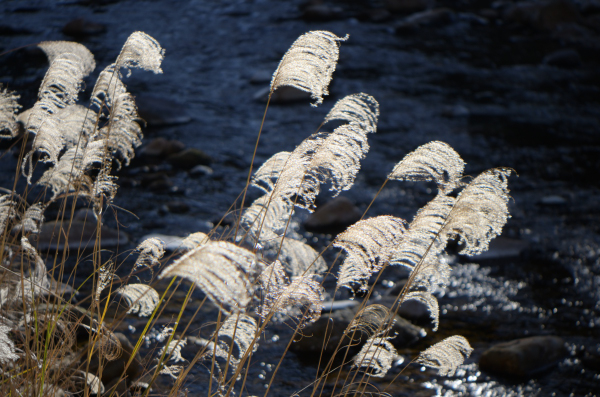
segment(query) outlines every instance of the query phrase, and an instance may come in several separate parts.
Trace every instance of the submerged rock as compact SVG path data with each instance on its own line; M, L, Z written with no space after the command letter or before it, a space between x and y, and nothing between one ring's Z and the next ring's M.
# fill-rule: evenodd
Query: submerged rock
M545 56L543 60L543 64L554 66L567 69L571 69L580 67L583 65L581 57L578 52L574 49L563 49L551 53Z
M565 345L565 341L561 338L556 336L535 336L498 344L485 351L482 355L479 362L481 369L490 373L503 376L519 378L528 378L553 366L560 360L566 356L567 352Z
M324 313L316 322L306 327L302 331L303 336L290 346L290 349L303 359L309 360L318 359L321 353L329 359L339 345L340 349L336 358L342 359L348 347L348 357L355 355L368 338L357 331L354 335L354 339L351 345L349 335L344 336L344 332L356 316L359 309L359 305L352 307L348 307L328 313ZM396 315L395 322L388 335L397 335L389 341L397 347L406 347L413 344L426 335L425 330Z
M37 238L37 247L40 251L51 250L62 250L66 247L70 250L90 250L94 248L97 229L96 220L90 218L86 221L75 219L71 223L67 220L62 222L58 221L51 221L43 224ZM126 245L129 241L129 237L125 232L113 229L103 225L100 227L101 235L101 248L112 248Z
M174 154L168 157L167 161L176 167L184 169L191 169L198 165L203 165L207 166L211 164L213 160L208 154L199 149L193 148L189 148Z
M70 21L63 27L62 31L65 35L70 36L76 38L80 38L88 36L92 36L106 32L106 25L98 23L82 18L77 18Z
M317 208L315 212L308 217L304 224L305 229L308 231L322 233L338 233L359 220L363 214L347 197L338 197Z

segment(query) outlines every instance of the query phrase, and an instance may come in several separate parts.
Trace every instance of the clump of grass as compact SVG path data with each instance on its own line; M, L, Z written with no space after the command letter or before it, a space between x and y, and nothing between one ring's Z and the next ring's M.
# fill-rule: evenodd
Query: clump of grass
M336 237L329 245L341 249L332 264L288 229L296 207L313 211L315 199L327 183L334 196L351 188L369 149L368 135L376 132L380 108L375 98L363 93L349 95L335 104L319 128L292 151L276 153L255 171L252 165L238 204L237 222L232 233L194 233L183 242L180 255L163 267L164 244L157 238L144 241L136 248L139 256L128 277L119 280L115 273L117 258L103 259L100 228L118 188L112 169L128 165L143 137L134 99L120 79L123 72L135 67L159 73L164 51L154 39L138 31L128 39L116 61L101 72L93 90L89 108L77 104L82 80L95 66L92 54L80 44L64 42L40 43L51 63L33 108L19 114L18 97L4 88L0 93L0 125L8 139L23 139L20 171L29 183L24 193L13 188L0 197L0 224L2 232L0 294L0 391L5 395L56 395L60 389L79 395L121 395L131 393L149 395L160 375L173 377L173 384L164 394L177 395L194 364L201 362L209 374L208 395L228 396L245 389L249 365L266 328L274 322L286 322L295 330L266 388L267 395L291 343L304 327L321 317L325 296L345 287L365 295L358 314L342 335L333 355L321 362L314 382L303 389L312 389L311 395L323 395L326 380L334 376L342 389L336 395L359 395L370 391L372 378L384 377L398 357L390 330L401 303L412 299L424 303L431 314L434 331L439 327L439 311L435 291L446 284L451 269L440 258L449 240L458 240L463 254L474 255L486 250L490 240L499 234L508 217L508 168L491 169L470 180L463 176L465 163L449 145L437 141L421 146L405 156L389 174L385 182L399 180L435 182L439 194L418 212L410 223L390 215L364 218ZM75 199L89 203L95 217L96 235L92 257L93 268L82 288L91 291L90 298L74 306L69 292L58 290L53 280L74 279L74 274L66 274L67 249L61 259L57 254L49 271L33 240L40 231L46 209L51 205L60 207L56 246L68 233L75 209ZM340 43L348 39L321 30L300 36L283 57L272 79L269 98L278 87L291 86L310 93L316 105L321 104L337 63ZM441 374L453 374L472 350L465 338L454 335L424 351L416 361L439 370ZM391 307L367 304L376 283L368 283L388 266L405 266L410 272L409 280ZM176 322L152 338L160 345L153 356L140 360L138 354L183 278L191 282ZM194 317L208 299L218 310L214 331L208 339L196 338L197 352L187 364L182 356ZM139 338L133 345L113 328L128 314L149 317ZM206 296L186 326L181 330L183 312L195 287ZM325 291L322 282L342 256L335 291ZM158 269L149 283L130 282L142 268ZM347 342L364 339L364 345L356 357L348 357ZM262 190L263 195L246 207L246 191L253 186ZM333 119L345 123L328 133L320 128ZM120 301L126 309L112 316L110 302ZM154 288L161 278L169 283L161 295ZM34 136L31 149L25 153L26 137ZM334 366L341 354L343 366Z

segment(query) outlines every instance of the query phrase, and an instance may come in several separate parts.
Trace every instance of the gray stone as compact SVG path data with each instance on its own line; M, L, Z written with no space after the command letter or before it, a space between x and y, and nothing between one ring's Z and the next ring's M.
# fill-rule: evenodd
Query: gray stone
M142 94L135 98L140 117L150 126L162 126L188 123L192 120L186 110L186 106L184 104L158 96L146 94Z
M543 64L554 66L567 69L572 69L581 67L583 65L582 60L578 52L574 49L563 49L551 53L545 56L543 60Z
M386 0L385 5L387 10L391 12L398 13L410 13L423 10L431 7L435 4L435 0Z
M186 169L191 169L198 165L210 165L212 162L212 158L207 154L199 149L193 148L189 148L174 154L168 157L167 160L170 163L175 167Z
M275 104L284 104L297 102L302 101L307 101L307 102L311 100L309 93L290 86L282 86L273 92L270 103ZM262 102L266 102L270 91L270 87L265 87L257 92L254 96L254 99Z
M96 232L97 228L95 219L88 218L86 222L75 219L71 222L67 220L62 222L56 221L45 222L42 226L40 232L37 237L37 248L42 251L50 249L53 250L62 250L66 247L70 250L90 250L94 248ZM100 229L101 233L101 240L102 248L113 248L118 246L122 246L128 243L129 237L125 232L102 225Z
M485 351L480 358L479 363L481 369L492 374L510 377L521 378L529 378L534 375L550 368L566 356L567 350L565 346L565 342L562 338L555 336L534 336L515 340L508 342L498 344Z
M310 215L303 225L307 231L322 233L337 233L342 231L359 220L363 214L347 197L337 197L323 205L318 207L316 211Z
M314 358L318 359L322 350L324 357L329 358L339 346L340 350L336 358L342 359L348 347L348 358L357 353L368 338L359 332L354 333L353 342L350 347L350 335L344 336L344 332L356 316L360 306L353 306L334 311L330 314L325 312L316 322L306 327L302 331L303 337L291 345L290 349L300 356L309 359ZM395 322L388 334L397 336L389 341L397 347L406 347L413 344L426 335L425 330L396 315ZM328 341L323 349L325 337Z

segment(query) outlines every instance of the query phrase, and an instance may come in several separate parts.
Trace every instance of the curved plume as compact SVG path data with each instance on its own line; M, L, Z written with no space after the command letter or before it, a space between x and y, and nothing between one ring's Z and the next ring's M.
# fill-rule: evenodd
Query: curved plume
M8 337L8 334L13 328L3 324L0 324L0 363L6 364L6 363L17 360L20 357L16 354L16 350L14 342Z
M347 40L348 36L341 38L328 31L311 31L299 37L286 52L274 74L271 83L271 93L281 86L292 86L303 91L309 92L315 101L314 106L322 103L324 95L328 95L328 87L339 57L339 42Z
M317 320L320 316L323 307L322 303L324 299L324 291L319 282L313 279L315 275L311 274L294 278L292 282L289 282L283 267L279 261L275 261L262 272L259 279L264 295L264 303L259 307L258 314L263 318L267 318L270 313L275 314L280 314L297 319L302 327Z
M432 200L419 210L413 220L410 224L404 238L394 250L392 256L391 265L403 265L412 271L426 255L430 258L434 258L445 249L447 241L447 237L440 232L454 206L456 199L450 196L447 196L440 193Z
M338 101L330 111L325 118L324 123L334 120L343 120L349 123L356 123L360 125L361 129L368 133L372 133L376 132L378 118L379 116L379 104L372 96L363 93L349 95Z
M396 180L419 181L435 181L439 189L446 194L455 188L460 186L460 179L464 170L465 163L455 150L444 142L434 141L421 146L407 155L399 162L388 176L389 179Z
M189 251L162 271L159 278L178 276L186 278L190 280L200 287L202 291L226 313L239 310L244 310L251 300L253 294L255 273L259 271L255 255L251 252L228 242L210 241Z
M78 43L61 41L52 41L37 44L46 54L50 63L50 66L41 84L37 101L28 117L26 129L36 134L48 115L55 114L58 110L75 104L84 79L95 67L95 62L92 53L84 46Z
M17 215L15 209L16 203L13 199L12 195L2 195L0 198L0 234L3 234L8 223L11 220Z
M486 171L477 176L460 194L453 209L449 215L445 230L449 235L456 234L460 237L460 242L463 246L460 253L466 255L475 255L488 249L490 240L499 235L508 218L508 197L507 179L512 170L499 168Z
M136 250L140 252L139 256L134 265L132 272L135 272L138 268L142 267L146 267L152 271L152 268L160 265L160 260L163 256L165 251L165 243L158 238L153 237L145 240L137 246Z
M463 363L465 358L468 358L473 350L466 339L458 334L447 338L437 343L420 353L416 361L419 363L429 367L438 369L439 375L446 376L452 376L458 367Z
M136 31L129 36L118 57L116 63L117 66L127 68L138 68L151 71L155 73L162 73L161 65L165 51L155 39L148 35L140 31Z
M283 151L277 153L264 162L256 171L252 179L252 185L259 188L267 193L273 192L276 183L281 173L289 160L291 153L289 152Z
M334 196L345 190L350 189L360 168L360 162L366 155L369 149L365 132L355 123L343 125L337 128L331 133L324 136L318 148L312 156L309 165L310 170L306 176L302 186L303 192L299 193L306 197L305 201L313 202L319 191L319 185L329 181L332 185L331 190L335 192Z
M151 315L160 300L158 293L150 286L143 284L129 284L118 289L114 292L123 297L129 307L127 313L136 313L141 317L146 317Z
M46 205L42 203L36 203L28 207L17 226L17 230L27 234L31 233L35 234L39 232L42 224L44 220L44 216L43 214L46 208Z
M389 309L381 304L372 304L359 311L347 328L346 334L350 334L356 331L366 334L368 338L379 335L389 327L391 318Z
M380 216L367 219L358 222L336 237L333 245L346 251L347 256L339 270L337 285L349 287L353 283L361 284L361 289L366 288L366 283L371 275L379 271L384 263L388 261L392 250L404 237L406 221L390 216Z
M181 248L185 250L190 250L208 242L209 238L207 234L200 232L195 232L184 238L181 244Z
M427 291L411 291L406 294L403 300L403 302L410 300L416 300L426 305L432 319L433 325L432 331L437 331L439 326L439 305L436 297Z
M275 239L284 233L288 218L293 215L293 207L287 202L278 197L273 197L268 194L255 200L250 207L245 209L241 219L241 225L248 230L251 235L259 242L263 245L268 244L269 240Z
M0 88L0 132L8 131L8 134L0 134L0 138L12 138L16 136L18 130L17 119L17 112L21 107L18 103L19 96L13 92L9 91L5 88Z
M321 257L317 251L307 244L301 241L290 238L284 237L282 242L281 239L272 240L269 246L265 246L265 250L268 251L267 255L279 253L279 257L273 259L278 259L284 266L287 273L292 279L303 276L307 274L320 274L327 270L327 266L325 260Z
M384 377L391 367L393 362L398 356L397 352L393 345L385 338L375 337L377 338L370 338L361 349L359 353L353 359L353 366L369 373L370 376L377 377Z

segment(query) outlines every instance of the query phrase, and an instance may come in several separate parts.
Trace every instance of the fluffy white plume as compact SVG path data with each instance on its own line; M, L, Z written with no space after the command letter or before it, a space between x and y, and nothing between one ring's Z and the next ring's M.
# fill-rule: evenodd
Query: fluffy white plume
M210 241L189 251L162 271L159 278L178 276L186 278L198 285L205 294L223 310L228 313L233 311L244 310L251 300L255 286L254 279L259 270L255 255L251 252L232 243L221 241Z
M429 367L438 369L440 375L445 376L452 376L458 367L463 363L465 358L468 358L473 350L465 338L459 335L455 335L447 338L437 343L420 353L416 361L421 364Z
M271 92L282 86L292 86L303 91L309 92L315 101L315 105L322 103L324 95L328 95L328 87L339 57L339 42L347 40L348 36L341 38L328 31L311 31L299 37L287 51L274 74L271 83Z

